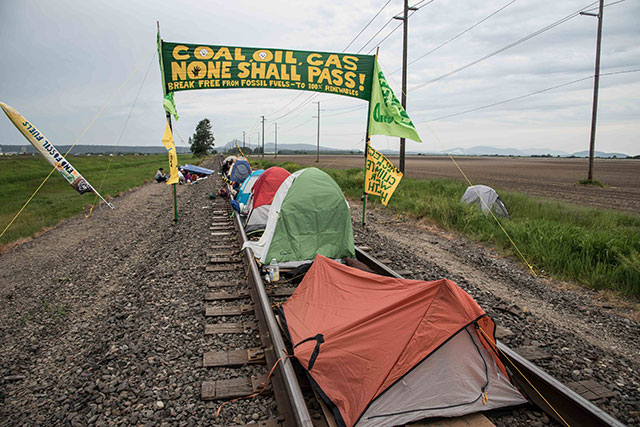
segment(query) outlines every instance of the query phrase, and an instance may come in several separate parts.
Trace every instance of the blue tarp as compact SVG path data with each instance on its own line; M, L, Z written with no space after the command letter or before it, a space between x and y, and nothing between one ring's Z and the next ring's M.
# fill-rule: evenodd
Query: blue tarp
M233 168L230 177L230 181L239 183L241 184L251 173L251 168L247 160L239 159L233 164Z
M210 175L214 173L214 171L213 170L201 167L188 164L179 167L180 170L181 169L190 173L194 173L201 174Z
M253 185L257 179L264 171L262 168L251 173L251 175L246 179L244 181L235 199L238 203L242 203L246 205L250 196Z

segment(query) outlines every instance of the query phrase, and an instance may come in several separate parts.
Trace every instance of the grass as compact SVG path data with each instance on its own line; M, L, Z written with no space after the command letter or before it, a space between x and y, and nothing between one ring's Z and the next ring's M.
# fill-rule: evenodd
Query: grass
M611 289L636 299L640 297L640 218L607 210L583 207L530 197L525 194L497 189L513 219L499 221L520 251L538 274L547 274L559 279L574 281L594 289ZM388 205L393 211L419 219L427 219L448 230L459 232L478 242L486 242L504 254L520 258L510 240L491 216L486 216L472 206L463 205L459 201L467 186L462 182L441 179L425 180L403 178ZM347 197L359 199L362 193L364 178L363 169L336 170L324 169L340 186ZM258 164L264 168L277 165L292 171L302 168L292 163L279 164L259 159ZM369 202L381 206L377 197L369 196Z
M55 225L61 220L68 218L86 209L89 205L97 203L95 195L88 193L80 196L58 173L54 172L0 240L0 251L3 246L22 238L29 238L39 232ZM160 167L168 168L167 155L88 156L69 156L68 159L81 174L107 199L153 179L156 171ZM52 169L48 162L40 156L0 156L0 230L0 234ZM195 158L191 155L179 155L179 163L199 164L202 159ZM103 178L110 162L110 168L102 185Z
M588 179L582 179L578 181L578 184L581 185L591 185L601 187L603 188L606 187L605 185L598 180L596 179L590 179L586 178Z

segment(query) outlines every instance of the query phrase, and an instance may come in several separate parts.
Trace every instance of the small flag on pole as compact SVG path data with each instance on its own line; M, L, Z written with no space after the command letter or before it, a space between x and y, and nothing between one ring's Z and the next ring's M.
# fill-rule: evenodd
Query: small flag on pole
M104 199L98 192L73 166L38 129L15 109L8 105L0 102L0 106L11 121L23 135L38 151L65 179L73 188L81 194L92 192L102 199L109 207L113 209L113 205Z
M170 170L170 177L167 181L167 185L174 184L179 182L177 163L178 163L175 145L170 125L167 119L166 129L162 138L162 142L166 149L168 153Z
M388 84L376 60L371 97L371 104L369 122L369 135L384 135L405 138L418 142L422 142L413 123Z
M403 174L383 155L368 144L367 145L366 170L365 173L365 193L380 196L382 204L386 206L403 176Z

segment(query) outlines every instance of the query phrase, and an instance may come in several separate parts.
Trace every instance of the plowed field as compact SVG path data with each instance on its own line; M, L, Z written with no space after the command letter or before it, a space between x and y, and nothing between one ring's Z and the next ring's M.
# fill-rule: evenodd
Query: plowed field
M588 160L575 158L519 158L497 157L459 157L455 159L460 168L473 184L483 184L496 188L520 191L533 196L601 208L613 209L640 216L640 159L596 159L594 163L594 178L605 184L605 188L575 184L588 176ZM446 178L464 180L463 175L449 157L430 157L414 156L406 159L406 176L419 179ZM316 155L280 156L277 161L291 161L302 165L326 167L342 169L363 167L364 159L358 156L338 156L320 155L320 163L315 163ZM400 163L397 156L390 158L397 167Z

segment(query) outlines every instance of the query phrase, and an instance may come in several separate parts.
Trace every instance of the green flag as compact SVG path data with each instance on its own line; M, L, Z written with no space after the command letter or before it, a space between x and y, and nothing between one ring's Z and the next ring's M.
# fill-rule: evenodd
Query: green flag
M159 29L157 35L157 44L158 56L161 72L163 91L164 92L163 105L165 111L173 115L176 120L180 119L179 118L173 96L173 92L166 93L165 79L164 76L163 67L162 46L163 42L160 36Z
M369 135L383 135L407 138L417 142L422 142L413 123L388 84L376 60L371 96L371 104L369 122Z

